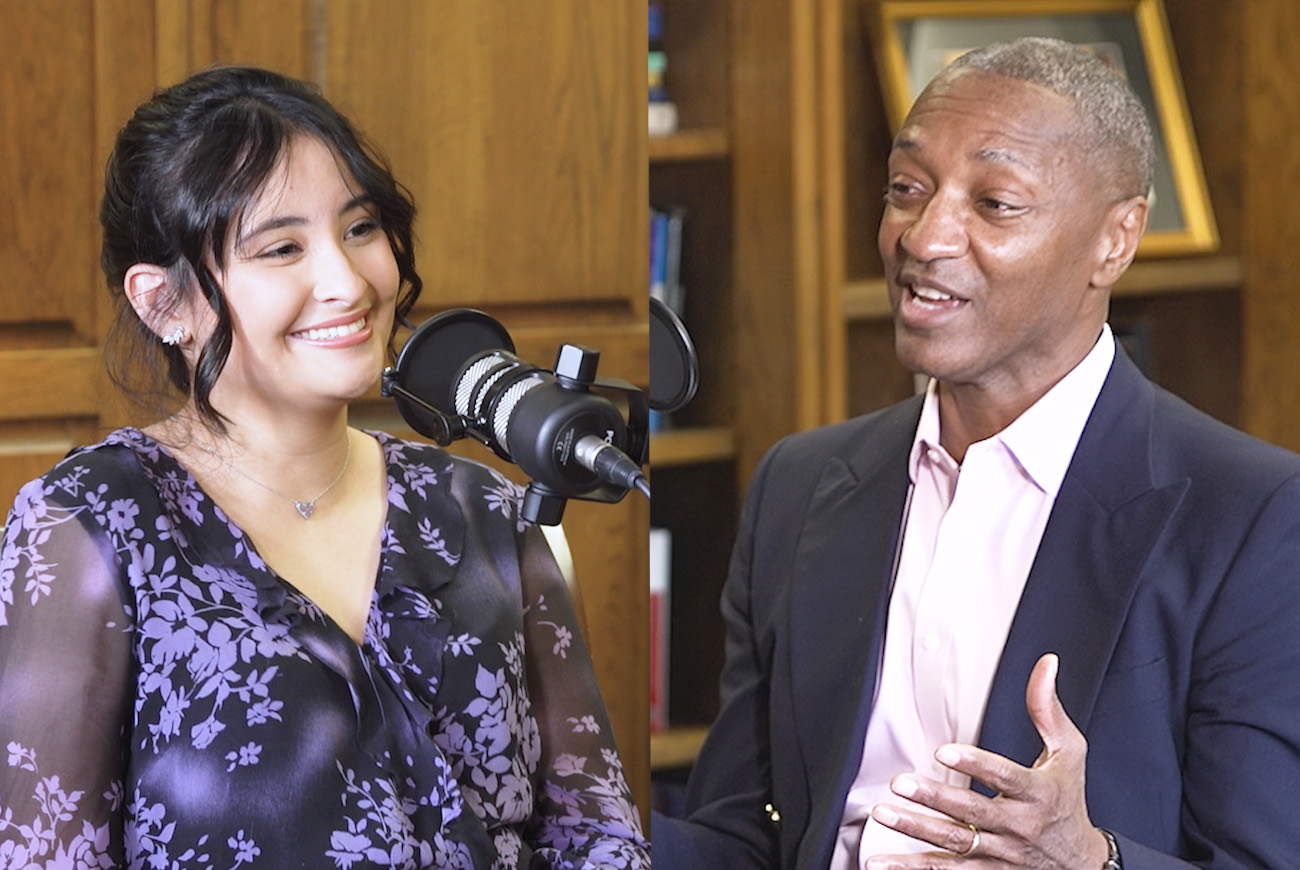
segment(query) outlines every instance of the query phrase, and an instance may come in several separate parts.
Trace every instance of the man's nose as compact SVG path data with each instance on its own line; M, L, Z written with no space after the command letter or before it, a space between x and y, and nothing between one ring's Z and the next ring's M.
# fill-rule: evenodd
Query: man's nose
M917 213L902 233L900 243L907 254L920 262L961 256L966 250L968 243L964 210L954 196L938 193L930 198Z

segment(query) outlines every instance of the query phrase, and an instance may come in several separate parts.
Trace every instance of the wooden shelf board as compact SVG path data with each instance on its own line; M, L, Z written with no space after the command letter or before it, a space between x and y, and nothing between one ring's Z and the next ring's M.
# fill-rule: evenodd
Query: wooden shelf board
M682 726L673 727L661 732L652 733L650 737L651 770L660 770L684 767L693 763L708 732L707 726Z
M887 294L886 281L882 278L872 278L847 282L844 286L842 302L844 319L849 322L879 319L885 319L891 316L891 309Z
M707 158L724 158L730 154L730 144L727 130L720 128L700 128L680 131L666 136L650 136L648 143L649 160L661 162Z
M1113 298L1152 296L1173 293L1217 292L1239 286L1244 278L1240 258L1225 255L1216 257L1169 260L1136 261L1113 289ZM844 317L848 322L888 318L891 314L884 278L871 278L846 283L843 292Z
M1240 286L1243 281L1243 269L1239 257L1225 255L1216 257L1134 262L1113 290L1113 297L1142 296L1170 293L1222 291Z
M733 430L727 427L702 427L672 430L651 434L650 453L652 468L687 465L713 461L728 461L736 457L736 444Z

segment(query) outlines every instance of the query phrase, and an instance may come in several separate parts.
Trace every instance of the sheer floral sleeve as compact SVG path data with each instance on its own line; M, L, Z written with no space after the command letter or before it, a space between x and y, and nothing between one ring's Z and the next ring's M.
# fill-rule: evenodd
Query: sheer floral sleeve
M522 563L525 604L525 660L533 710L541 735L541 757L538 765L535 813L528 832L537 856L556 868L587 867L649 868L648 851L587 652L563 578L541 533L535 527L526 534Z
M120 864L124 727L130 715L131 618L124 607L115 552L100 528L128 505L96 500L92 492L66 498L75 483L54 473L23 488L7 520L0 561L0 740L6 756L0 767L0 866L112 867Z

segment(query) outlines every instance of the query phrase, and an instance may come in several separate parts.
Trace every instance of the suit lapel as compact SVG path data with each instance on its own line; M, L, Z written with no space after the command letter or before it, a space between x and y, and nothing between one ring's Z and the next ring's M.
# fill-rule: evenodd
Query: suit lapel
M1056 651L1062 660L1057 689L1068 714L1085 732L1102 680L1108 666L1146 560L1185 491L1186 480L1158 487L1153 483L1149 456L1154 390L1118 347L1116 359L1083 433L1055 503L1009 633L991 689L982 729L981 746L1026 765L1032 764L1043 747L1025 709L1025 687L1034 663L1043 654Z
M920 400L881 413L876 430L866 430L862 440L868 446L849 460L833 458L825 464L799 533L790 585L793 592L789 606L791 706L800 756L811 791L811 815L807 829L814 839L802 845L801 855L829 855L845 799L858 765L877 674L898 535L908 489L907 459L920 409Z

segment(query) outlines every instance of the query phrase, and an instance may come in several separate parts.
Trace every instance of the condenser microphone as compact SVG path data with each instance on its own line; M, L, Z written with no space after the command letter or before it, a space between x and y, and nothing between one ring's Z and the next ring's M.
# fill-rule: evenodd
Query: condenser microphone
M463 362L454 378L451 397L456 415L467 421L467 428L494 451L520 466L529 476L557 490L588 490L602 482L627 489L634 487L649 495L641 467L618 448L628 441L622 414L609 399L584 390L583 386L594 382L599 353L576 345L562 346L553 374L528 363L504 349L482 351Z
M416 329L401 352L396 368L384 371L383 394L394 397L404 418L415 430L444 445L464 436L475 438L504 459L518 465L532 480L524 497L524 519L545 524L558 524L567 497L616 502L632 487L649 497L649 487L641 468L648 452L648 405L645 395L626 382L595 376L600 353L573 343L561 345L553 373L518 358L508 332L496 320L477 310L457 309L440 313ZM621 408L604 395L590 391L592 386L624 395L629 419L625 422Z

